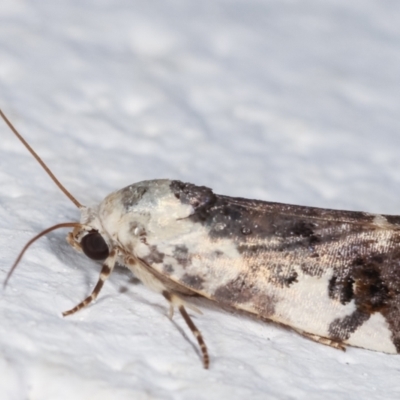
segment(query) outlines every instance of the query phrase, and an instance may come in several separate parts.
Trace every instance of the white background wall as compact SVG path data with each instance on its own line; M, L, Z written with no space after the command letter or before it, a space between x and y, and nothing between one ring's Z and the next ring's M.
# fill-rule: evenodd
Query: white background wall
M0 8L0 106L74 196L86 205L98 202L109 192L139 180L169 177L212 187L216 193L314 206L399 214L400 180L400 2L393 0L305 0L153 0L32 1L2 0ZM0 292L0 399L299 399L397 399L399 395L400 358L353 348L344 353L309 341L287 330L230 312L200 300L196 302L205 315L192 316L204 335L211 355L211 370L204 371L192 337L179 315L170 323L164 299L134 282L128 270L118 269L107 283L96 304L66 319L60 315L87 296L97 279L100 266L73 251L64 240L65 232L57 231L34 245L20 264L6 291ZM0 280L4 278L17 253L31 236L54 223L78 220L78 213L0 120Z

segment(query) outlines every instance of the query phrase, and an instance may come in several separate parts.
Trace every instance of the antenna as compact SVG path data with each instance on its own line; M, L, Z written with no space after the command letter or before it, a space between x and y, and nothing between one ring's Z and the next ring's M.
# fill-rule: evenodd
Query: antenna
M52 231L60 228L75 227L81 226L81 224L80 223L72 222L69 222L65 223L61 223L48 228L44 230L28 241L21 251L18 256L7 275L7 276L3 284L4 289L5 288L12 274L26 251L30 246L33 243L41 237Z
M19 133L2 111L0 108L0 115L12 131L17 137L33 156L38 162L50 177L66 196L79 208L83 207L72 195L60 182L50 170L47 166L37 154Z

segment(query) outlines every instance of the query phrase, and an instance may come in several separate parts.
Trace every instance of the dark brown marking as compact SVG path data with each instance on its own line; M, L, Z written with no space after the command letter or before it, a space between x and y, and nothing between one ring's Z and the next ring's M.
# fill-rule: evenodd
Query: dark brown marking
M101 271L101 275L104 276L108 277L109 276L111 272L111 268L106 264L104 264L102 269Z
M316 257L314 247L337 240L348 233L349 228L355 232L365 230L365 224L371 223L375 217L362 213L330 210L273 203L216 195L210 189L180 182L174 180L171 184L171 189L184 204L198 204L202 212L196 212L188 218L205 225L210 229L210 238L229 237L241 243L251 241L253 247L258 245L254 241L254 237L262 239L269 238L281 239L280 244L270 247L270 249L283 250L310 248L310 256ZM341 229L330 230L333 224L339 225Z
M220 303L228 305L246 303L251 299L253 295L252 291L253 285L247 283L246 274L240 274L237 278L231 281L225 285L222 285L216 289L213 297Z
M343 341L349 339L352 333L353 333L365 322L370 318L370 314L357 310L350 315L340 319L335 319L330 325L328 329L329 334L331 338L337 341Z
M294 223L292 228L291 229L290 233L295 236L309 237L313 236L315 227L315 224L309 221L307 221L299 220Z
M241 274L235 279L229 282L228 284L220 286L215 292L213 296L219 303L231 306L239 305L245 303L252 303L259 312L259 315L264 318L270 318L274 313L276 301L273 296L266 293L261 292L254 283L247 283L250 282L256 282L256 280L247 278L246 274Z
M168 273L168 275L173 273L174 271L174 269L172 265L170 264L166 264L163 266L163 270L167 275Z
M223 256L224 254L223 252L219 250L215 250L214 253L215 257L218 257L216 258Z
M119 192L121 197L121 202L125 209L125 210L129 211L133 207L140 201L143 196L147 191L147 187L143 186L139 186L139 184L134 184L120 190Z
M280 287L289 287L293 284L297 282L298 274L292 266L289 266L285 268L279 265L274 266L276 267L271 268L271 272L269 278L268 276L268 281L271 282Z
M344 305L354 299L356 310L353 314L342 319L337 319L331 324L329 332L338 335L339 338L347 338L375 312L381 312L388 322L392 335L392 340L398 352L400 352L399 311L400 291L399 287L400 281L400 273L398 256L393 257L393 253L376 253L370 251L363 255L356 254L346 274L335 274L330 281L328 291L330 297L338 300ZM396 314L396 318L392 317Z
M384 218L386 218L387 222L394 225L398 228L400 227L400 216L394 215L383 215Z
M176 198L180 200L182 204L188 204L192 206L194 210L194 215L196 215L198 219L203 219L207 217L207 210L214 204L217 199L217 197L210 188L205 187L179 181L171 181L170 188L174 194Z
M345 277L341 279L337 276L333 275L329 282L328 289L328 294L330 298L338 300L344 305L350 302L354 297L354 293L353 286L355 282L353 278L349 276Z
M197 275L184 274L181 279L182 282L186 285L196 290L201 290L203 287L204 279Z
M390 298L389 288L382 278L380 268L376 263L378 258L376 257L369 257L366 259L359 258L353 263L353 267L350 274L355 281L355 296L357 308L365 312L373 313L381 310L386 307Z
M145 257L143 257L143 261L144 260L150 265L152 265L154 263L162 263L164 259L165 255L164 253L158 251L158 250L157 246L153 245L152 244L149 248L150 254Z
M179 245L175 246L175 248L173 252L173 256L176 260L183 268L187 267L191 262L192 257L189 253L189 251L186 245L182 244L183 245Z
M275 306L277 302L275 298L272 296L265 293L258 293L254 296L253 303L255 307L258 312L258 315L263 318L267 318L267 319L271 317L275 314Z

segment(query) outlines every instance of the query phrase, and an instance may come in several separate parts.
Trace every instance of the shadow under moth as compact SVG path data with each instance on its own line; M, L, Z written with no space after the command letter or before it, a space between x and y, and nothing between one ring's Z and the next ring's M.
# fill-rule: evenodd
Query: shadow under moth
M209 367L209 356L202 336L184 307L196 309L185 301L186 296L202 296L223 305L238 309L291 328L309 339L341 349L348 345L389 353L400 353L400 217L299 206L218 195L207 187L165 179L139 182L112 193L95 207L84 207L66 190L0 110L3 119L60 188L81 211L80 222L61 223L47 229L37 235L26 244L8 274L6 283L27 249L34 241L53 230L68 227L73 228L66 238L70 245L90 258L103 261L100 277L91 294L77 306L62 314L71 315L95 300L117 262L128 267L144 285L163 295L170 305L170 317L176 307L198 341L205 369Z

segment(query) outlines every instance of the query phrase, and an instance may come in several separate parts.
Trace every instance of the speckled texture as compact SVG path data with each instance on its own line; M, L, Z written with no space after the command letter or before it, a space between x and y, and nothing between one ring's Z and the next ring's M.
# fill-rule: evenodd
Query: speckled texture
M64 183L83 204L94 205L114 190L145 179L169 178L211 187L215 193L320 207L368 211L374 213L399 214L400 82L400 4L395 1L259 1L255 0L157 1L4 1L0 9L0 106ZM190 312L207 342L211 356L211 370L203 370L191 336L178 314L171 324L165 299L134 282L128 270L117 269L105 286L96 304L64 320L60 314L82 300L91 290L101 267L68 247L64 232L55 232L33 246L0 297L0 397L6 399L109 399L273 398L282 399L398 399L400 358L353 348L344 353L307 340L278 327L195 300L203 315ZM55 187L3 124L0 128L0 272L3 277L23 244L39 230L58 222L78 220L77 210Z

